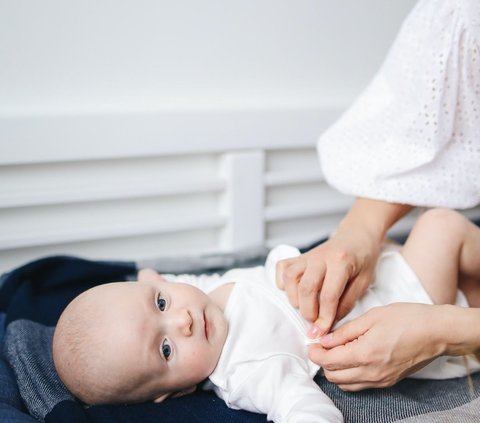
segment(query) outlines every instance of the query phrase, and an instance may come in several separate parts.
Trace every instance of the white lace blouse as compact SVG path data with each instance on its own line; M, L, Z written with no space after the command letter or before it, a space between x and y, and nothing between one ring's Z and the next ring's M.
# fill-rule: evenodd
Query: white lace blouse
M466 208L480 203L480 0L421 0L414 8L404 23L382 67L361 96L319 140L318 148L322 169L328 183L344 193L365 197L420 206Z

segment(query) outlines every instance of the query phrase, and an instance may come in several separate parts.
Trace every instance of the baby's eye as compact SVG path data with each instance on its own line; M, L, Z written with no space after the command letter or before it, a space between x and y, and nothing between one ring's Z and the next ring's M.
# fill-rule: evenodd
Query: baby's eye
M168 361L171 355L172 351L172 349L170 345L167 340L164 340L161 347L162 353L165 359Z
M165 311L167 303L165 299L159 294L157 298L157 305L160 311Z

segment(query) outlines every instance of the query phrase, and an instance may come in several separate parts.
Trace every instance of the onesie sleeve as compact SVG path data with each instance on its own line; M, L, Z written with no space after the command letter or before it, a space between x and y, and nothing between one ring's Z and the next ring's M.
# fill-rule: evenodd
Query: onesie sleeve
M480 73L478 69L480 58L480 2L476 0L420 0L406 19L382 67L365 90L339 120L320 137L317 147L323 173L328 183L343 193L364 197L419 206L461 208L473 207L480 202Z
M302 362L298 358L286 355L273 357L260 363L254 371L246 372L251 364L246 364L244 369L237 369L239 374L244 380L229 394L221 395L230 407L266 414L268 419L277 423L307 423L311 422L320 423L332 423L343 422L343 416L330 399L313 380Z

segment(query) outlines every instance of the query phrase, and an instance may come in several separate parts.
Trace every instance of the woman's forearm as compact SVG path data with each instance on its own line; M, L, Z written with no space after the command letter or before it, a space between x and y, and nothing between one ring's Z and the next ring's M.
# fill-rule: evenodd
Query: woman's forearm
M480 308L467 308L450 305L435 306L438 312L433 316L439 324L436 331L436 337L443 345L443 354L456 356L473 354L480 358Z
M405 204L391 203L359 197L356 200L340 224L338 230L349 230L349 228L361 228L370 233L373 238L380 242L384 238L387 231L401 218L411 210L413 206Z

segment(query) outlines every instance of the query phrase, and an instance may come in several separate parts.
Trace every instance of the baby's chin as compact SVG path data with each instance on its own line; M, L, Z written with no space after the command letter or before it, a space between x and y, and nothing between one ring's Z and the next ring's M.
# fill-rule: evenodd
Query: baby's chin
M209 342L218 346L220 346L220 350L217 354L220 356L223 346L227 338L228 334L229 327L228 322L223 311L216 304L212 304L206 311L205 315L207 320L206 325L206 335Z
M210 342L211 342L215 350L215 359L213 360L214 364L212 371L215 369L222 354L223 349L228 337L229 329L229 324L222 310L218 309L218 318L215 323L215 333L209 335L211 336Z

